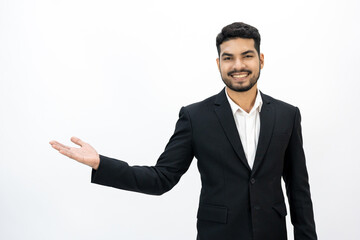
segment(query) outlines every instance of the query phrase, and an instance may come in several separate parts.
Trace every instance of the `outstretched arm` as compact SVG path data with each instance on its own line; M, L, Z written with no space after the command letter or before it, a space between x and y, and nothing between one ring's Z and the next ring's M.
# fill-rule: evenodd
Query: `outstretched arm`
M80 146L80 148L66 146L56 141L51 141L50 144L62 154L77 161L87 165L93 168L92 173L91 182L126 190L156 195L162 194L168 191L176 185L182 175L186 172L190 165L194 155L192 145L192 132L190 116L185 108L182 108L179 114L179 119L176 125L175 131L165 149L159 158L155 166L130 166L124 161L110 158L98 154L94 148L88 144L75 137L71 137L71 141Z
M100 160L99 154L97 152L92 146L76 137L71 137L71 141L81 147L79 148L66 146L54 140L49 142L53 148L57 150L62 154L66 156L79 162L89 166L96 170L97 170L99 166Z

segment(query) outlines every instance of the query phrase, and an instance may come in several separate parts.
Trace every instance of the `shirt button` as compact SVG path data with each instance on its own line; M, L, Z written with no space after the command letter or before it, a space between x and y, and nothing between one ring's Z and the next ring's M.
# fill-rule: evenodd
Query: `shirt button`
M251 178L250 182L252 183L250 184L254 184L256 182L254 178Z

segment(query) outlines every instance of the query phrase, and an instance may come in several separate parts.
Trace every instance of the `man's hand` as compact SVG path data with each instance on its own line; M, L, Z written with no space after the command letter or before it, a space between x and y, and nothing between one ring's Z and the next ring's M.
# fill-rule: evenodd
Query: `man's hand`
M83 142L83 141L76 137L72 137L71 140L74 143L80 146L80 148L70 147L62 144L54 140L49 142L53 148L57 150L62 154L79 162L89 166L96 170L98 169L100 161L100 159L99 155L93 147L87 143Z

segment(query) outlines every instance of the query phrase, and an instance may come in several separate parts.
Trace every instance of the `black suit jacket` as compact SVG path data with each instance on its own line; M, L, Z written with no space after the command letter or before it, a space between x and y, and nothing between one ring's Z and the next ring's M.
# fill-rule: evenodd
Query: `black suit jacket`
M312 240L317 239L315 227L306 166L302 143L302 138L300 122L301 118L298 108L261 93L263 104L260 114L260 134L254 164L251 170L248 164L224 88L220 93L201 102L190 105L181 109L175 131L154 167L140 166L130 166L125 162L106 157L101 155L99 169L92 172L92 182L104 185L137 192L159 195L171 189L187 170L194 156L195 156L201 177L202 186L197 217L198 240L280 240L287 239L285 217L287 213L281 186L281 176L284 180L289 203L292 223L296 240Z

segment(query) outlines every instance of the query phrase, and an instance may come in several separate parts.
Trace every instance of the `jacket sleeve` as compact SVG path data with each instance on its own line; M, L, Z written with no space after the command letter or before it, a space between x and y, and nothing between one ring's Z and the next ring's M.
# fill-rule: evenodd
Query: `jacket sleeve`
M283 176L285 182L287 195L289 202L291 218L291 221L294 227L294 234L295 240L316 240L317 238L315 227L311 197L305 158L303 147L301 128L301 117L299 109L297 107L294 120L293 128L288 147L285 154L285 162Z
M125 162L100 155L100 164L97 170L92 170L91 182L103 185L131 191L155 195L160 195L172 189L177 183L182 175L186 172L190 165L193 158L192 139L192 128L189 114L184 106L180 111L178 120L176 124L175 131L171 137L164 151L159 158L155 166L130 166Z

